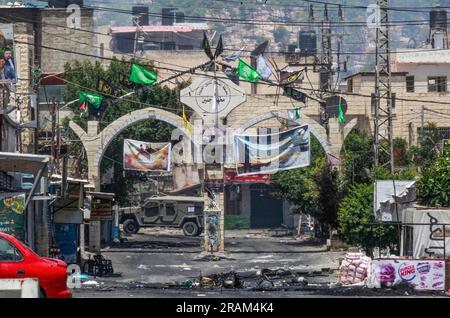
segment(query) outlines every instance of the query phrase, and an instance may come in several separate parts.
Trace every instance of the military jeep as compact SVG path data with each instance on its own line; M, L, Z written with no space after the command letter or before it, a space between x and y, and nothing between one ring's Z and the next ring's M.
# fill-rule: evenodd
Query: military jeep
M119 221L123 226L123 230L129 234L134 234L138 232L141 227L153 227L164 226L181 228L185 236L196 236L200 235L203 229L203 198L199 197L181 196L158 196L145 199L140 207L119 208Z

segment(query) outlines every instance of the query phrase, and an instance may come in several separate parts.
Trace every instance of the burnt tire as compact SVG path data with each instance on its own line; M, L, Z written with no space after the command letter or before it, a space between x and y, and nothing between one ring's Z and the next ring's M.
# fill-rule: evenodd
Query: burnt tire
M139 224L133 219L128 219L124 221L123 226L123 230L128 234L136 234L139 230Z
M184 235L187 236L195 236L199 235L200 231L199 227L196 222L192 221L188 221L184 223L182 227Z

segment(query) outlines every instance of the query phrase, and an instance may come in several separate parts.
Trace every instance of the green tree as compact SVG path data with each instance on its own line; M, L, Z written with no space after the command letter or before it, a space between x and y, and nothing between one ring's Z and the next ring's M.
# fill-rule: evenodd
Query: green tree
M337 170L332 168L327 162L325 153L317 139L312 138L311 143L312 163L311 167L291 170L279 172L272 177L272 181L278 189L278 196L287 199L291 204L291 209L293 213L302 213L313 216L323 225L325 225L324 230L337 227L337 211L340 198L339 179L339 174Z
M319 222L322 224L328 225L332 229L336 229L337 225L337 216L339 204L341 198L340 179L338 170L330 165L325 158L319 158L313 167L311 174L316 186L318 194L317 197L317 204L319 208L316 216Z
M374 247L386 248L387 247L394 247L397 241L397 230L395 226L383 224L379 225L375 224L375 219L373 211L373 185L363 184L359 184L351 187L348 194L342 201L339 208L338 217L339 224L338 229L340 235L344 242L348 244L357 246L365 250L368 255L372 256Z
M349 134L345 140L341 154L343 158L343 178L344 186L347 187L351 185L362 183L370 183L370 171L372 168L374 163L373 152L373 138L365 132L361 132L354 130Z
M450 207L450 156L446 155L441 157L430 167L422 172L422 176L417 184L418 200L419 203L424 205Z
M424 130L423 139L419 146L412 146L408 149L407 153L408 159L411 163L419 167L424 168L430 167L436 160L439 156L439 145L441 141L439 131L435 123L427 123L427 124Z

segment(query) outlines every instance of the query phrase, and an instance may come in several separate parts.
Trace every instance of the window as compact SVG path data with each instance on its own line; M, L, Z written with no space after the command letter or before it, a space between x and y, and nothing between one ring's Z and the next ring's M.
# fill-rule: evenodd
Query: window
M429 77L428 80L428 91L431 92L446 92L447 90L447 77L443 76L439 77Z
M175 215L175 207L173 203L166 203L166 214L167 216L171 216Z
M159 204L157 203L151 203L145 207L145 216L147 217L151 217L158 216L159 214Z
M10 243L10 242L3 238L0 238L0 262L18 262L23 260L23 258L21 254L15 246Z
M349 93L353 93L353 79L348 79L347 84L347 92Z
M406 76L406 91L409 92L415 92L415 77L413 76Z

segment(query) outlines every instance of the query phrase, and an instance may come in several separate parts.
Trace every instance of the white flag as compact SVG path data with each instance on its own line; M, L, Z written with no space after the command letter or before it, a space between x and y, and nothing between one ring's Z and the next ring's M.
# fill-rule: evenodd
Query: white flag
M257 71L260 75L262 79L267 80L269 79L272 74L272 71L268 64L262 55L259 55L257 63Z
M243 47L238 51L234 52L231 54L223 58L225 61L229 62L234 61L241 57L241 56L244 52L244 47Z

